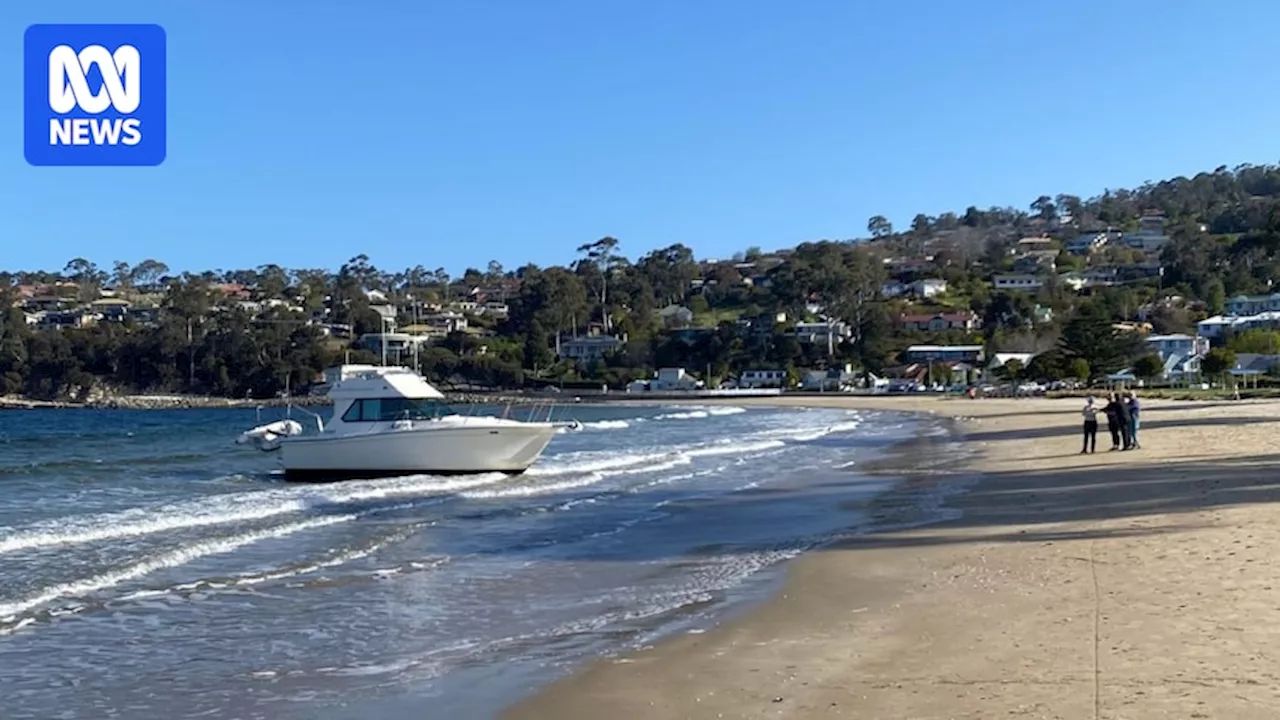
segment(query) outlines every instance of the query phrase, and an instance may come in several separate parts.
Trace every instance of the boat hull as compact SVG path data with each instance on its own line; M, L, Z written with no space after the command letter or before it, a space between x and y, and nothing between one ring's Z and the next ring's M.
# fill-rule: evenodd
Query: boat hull
M361 435L294 437L281 443L281 462L287 480L316 482L423 474L440 475L461 475L499 472L513 475L522 473L539 458L556 433L556 427L549 424L529 424L518 425L415 429Z
M481 475L493 472L500 472L514 477L523 474L525 470L482 471L476 470L434 470L412 469L375 469L340 468L336 469L285 469L281 475L286 482L307 483L326 483L352 480L375 479L425 474L440 476L456 476Z

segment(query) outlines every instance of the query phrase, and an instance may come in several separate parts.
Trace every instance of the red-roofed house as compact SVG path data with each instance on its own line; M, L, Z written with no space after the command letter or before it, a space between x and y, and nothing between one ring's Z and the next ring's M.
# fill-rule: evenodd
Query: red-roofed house
M221 293L226 299L237 300L252 300L252 292L242 284L236 283L220 283L212 285L212 289Z

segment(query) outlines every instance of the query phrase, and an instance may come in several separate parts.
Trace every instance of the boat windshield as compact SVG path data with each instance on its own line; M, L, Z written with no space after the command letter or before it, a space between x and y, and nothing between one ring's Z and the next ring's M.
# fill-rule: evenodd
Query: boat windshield
M457 414L448 404L435 399L391 397L389 398L368 398L356 400L342 416L343 422L390 422L398 420L429 420Z

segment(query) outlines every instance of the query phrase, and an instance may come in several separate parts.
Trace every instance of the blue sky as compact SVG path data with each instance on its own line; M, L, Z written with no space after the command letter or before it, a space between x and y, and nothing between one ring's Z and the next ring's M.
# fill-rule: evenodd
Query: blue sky
M1280 3L1255 1L1124 0L1045 3L1016 0L943 1L773 0L454 0L161 2L157 0L60 1L0 6L0 50L13 61L0 87L0 209L5 222L0 269L60 269L71 257L86 256L101 265L157 257L178 271L278 265L333 268L362 252L378 267L442 266L454 273L495 259L507 265L568 263L578 245L612 234L631 257L678 241L702 257L725 257L748 246L786 247L808 240L863 236L867 218L878 212L903 225L915 214L997 205L1025 206L1041 193L1092 195L1111 187L1280 157L1272 33L1280 24ZM164 165L148 168L39 168L26 165L22 150L22 35L33 22L157 22L168 34L168 155Z

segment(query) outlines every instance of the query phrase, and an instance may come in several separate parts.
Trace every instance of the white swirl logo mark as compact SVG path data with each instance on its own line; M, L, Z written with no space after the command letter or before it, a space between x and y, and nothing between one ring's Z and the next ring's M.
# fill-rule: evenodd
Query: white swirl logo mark
M49 106L55 113L66 114L79 107L81 111L91 114L102 113L112 106L118 113L127 114L136 111L140 104L140 54L136 47L127 44L119 46L113 54L101 45L89 45L78 53L68 45L59 45L49 52ZM96 94L90 91L87 75L95 64L103 77L103 85Z

